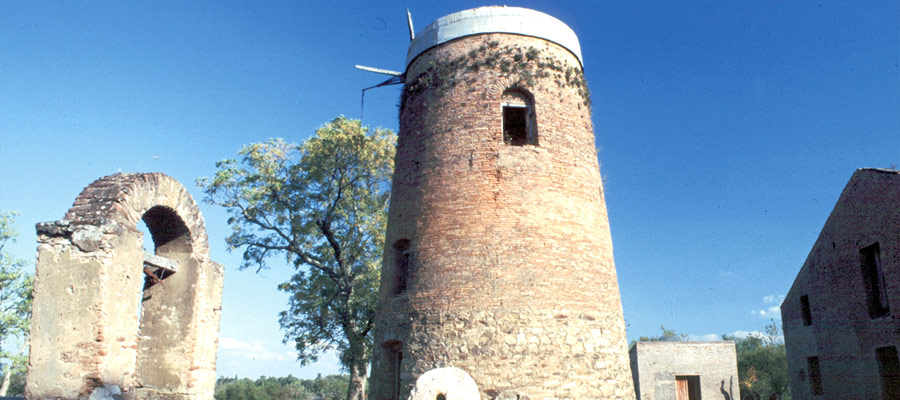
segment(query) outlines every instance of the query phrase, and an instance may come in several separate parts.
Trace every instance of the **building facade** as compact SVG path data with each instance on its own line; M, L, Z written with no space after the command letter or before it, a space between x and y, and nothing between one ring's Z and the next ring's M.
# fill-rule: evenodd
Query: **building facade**
M856 171L846 186L781 307L793 399L900 399L900 363L897 356L900 343L900 226L900 171L881 169L861 169Z
M689 400L712 399L737 400L741 398L740 394L735 343L731 341L699 342L655 341L634 343L629 353L634 384L638 400Z
M590 99L584 78L578 39L569 27L551 16L536 11L512 7L485 7L447 15L425 28L410 45L400 109L400 125L377 316L370 399L406 399L417 379L429 370L454 366L468 373L478 385L482 398L581 399L627 399L635 397L628 367L627 345L609 228L591 120Z

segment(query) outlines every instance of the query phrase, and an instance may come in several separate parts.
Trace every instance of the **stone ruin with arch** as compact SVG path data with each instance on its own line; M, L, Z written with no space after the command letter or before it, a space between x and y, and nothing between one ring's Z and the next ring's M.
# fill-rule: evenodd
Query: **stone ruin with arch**
M26 394L28 399L212 399L216 377L215 369L224 271L222 266L210 260L205 224L196 203L184 187L172 177L158 173L119 174L102 177L85 188L62 220L38 224L38 252ZM143 250L143 234L137 226L143 221L152 237L154 250Z

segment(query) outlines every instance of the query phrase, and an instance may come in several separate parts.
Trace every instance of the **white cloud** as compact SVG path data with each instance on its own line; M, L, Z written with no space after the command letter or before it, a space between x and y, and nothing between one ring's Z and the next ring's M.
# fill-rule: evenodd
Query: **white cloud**
M756 331L736 331L730 334L730 335L741 339L749 337L765 338L768 335L764 332ZM784 339L783 332L779 331L776 336L776 340L783 343Z
M689 335L688 338L689 341L721 341L722 339L721 335L717 334L708 334L704 335Z
M219 348L222 350L249 351L258 350L264 347L258 340L253 344L235 339L226 337L220 337L219 340Z
M780 321L781 317L780 310L780 306L786 297L783 295L777 295L773 294L762 297L762 302L766 305L765 308L753 310L752 309L751 314L765 319L775 319Z
M251 342L247 342L232 338L222 337L219 340L219 350L221 354L240 357L250 360L273 361L293 361L296 357L296 353L289 351L278 352L269 350L261 341L255 340Z
M732 336L739 339L743 339L749 337L759 337L761 338L765 336L765 332L755 331L750 331L738 330L727 334L728 336ZM722 341L722 335L718 334L707 334L705 335L689 335L689 341Z
M249 340L244 340L223 336L219 341L217 363L217 373L223 376L237 376L254 378L261 376L284 376L289 374L306 379L310 379L320 374L326 375L342 373L338 356L335 350L330 348L320 352L318 361L301 366L297 361L297 354L292 343L285 344L273 339L254 340L251 335Z
M711 334L700 335L692 334L688 335L688 341L719 341L723 340L721 334L709 333ZM741 339L753 336L756 337L763 337L765 333L758 331L748 331L738 330L727 334L728 336L732 336L736 338Z
M735 331L730 334L730 335L741 339L753 336L754 337L761 337L765 334L764 333L759 331L748 331L738 330L740 331Z
M758 331L752 331L739 330L728 333L727 335L739 339L743 339L749 337L765 338L768 335L764 332ZM690 341L722 341L722 335L711 333L706 335L689 334L687 340ZM779 331L776 340L783 343L784 338L783 333Z
M764 296L762 300L765 304L769 304L776 303L780 305L786 297L783 295L767 295L769 296Z
M756 310L751 311L751 314L756 315L762 318L770 319L775 319L780 320L781 316L780 311L780 306L774 306L766 309Z

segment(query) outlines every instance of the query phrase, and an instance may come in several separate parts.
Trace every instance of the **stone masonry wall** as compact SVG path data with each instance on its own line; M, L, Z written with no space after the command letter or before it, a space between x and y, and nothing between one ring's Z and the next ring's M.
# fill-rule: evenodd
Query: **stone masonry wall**
M63 220L38 224L38 254L26 394L29 399L61 398L66 399L86 398L101 388L113 393L120 391L127 398L212 399L215 378L216 347L224 269L209 259L206 233L202 217L194 201L180 183L162 174L117 174L102 178L85 188ZM153 236L157 254L178 261L180 270L144 291L142 234L136 227L143 220Z
M505 391L516 390L535 399L626 399L634 396L628 361L624 325L590 113L590 102L578 60L566 49L542 39L506 34L483 34L454 40L426 51L409 66L401 107L400 127L380 293L370 399L393 399L392 354L381 344L401 343L400 398L405 398L417 377L430 369L448 366L461 368L473 377L485 399L494 398ZM509 146L503 141L501 95L507 88L527 92L534 100L539 145ZM392 245L409 239L407 290L395 293L399 253Z
M856 171L847 184L781 306L781 312L793 399L882 399L882 379L876 354L876 348L893 347L900 349L900 244L900 170L862 169ZM888 315L870 318L859 251L877 242L880 248L880 258L889 308ZM818 357L823 394L813 395L808 361L811 357ZM810 324L804 325L800 296L808 296Z

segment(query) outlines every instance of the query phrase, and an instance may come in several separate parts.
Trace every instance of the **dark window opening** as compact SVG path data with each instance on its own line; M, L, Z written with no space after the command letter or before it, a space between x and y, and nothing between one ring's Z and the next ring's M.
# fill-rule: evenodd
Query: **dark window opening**
M503 123L504 139L505 143L515 146L524 146L527 142L527 118L528 108L520 106L503 106Z
M701 400L700 381L700 376L676 376L676 400Z
M402 360L402 343L395 340L386 342L382 346L385 353L385 361L388 368L388 379L390 379L391 386L391 398L394 400L400 400L400 392L401 384L400 375Z
M803 322L803 326L808 326L812 324L811 312L810 307L809 298L808 294L800 297L801 307Z
M501 99L502 103L503 139L506 144L511 146L538 145L538 138L534 102L532 96L524 90L518 89L510 89L503 92Z
M862 266L862 271L869 311L870 318L877 318L888 314L889 310L888 300L883 272L881 267L880 258L880 250L879 243L875 243L860 250L860 259Z
M411 262L410 241L407 239L401 239L394 244L395 268L394 295L400 294L406 291L410 273Z
M896 346L876 348L876 352L882 384L882 399L900 399L900 363Z
M813 395L823 395L822 380L821 372L820 370L818 357L808 357L807 360L808 364L809 376L810 390Z
M154 245L154 249L160 248L176 239L183 237L187 237L189 242L190 231L182 220L175 211L170 208L161 206L155 206L146 211L142 218L151 235Z

